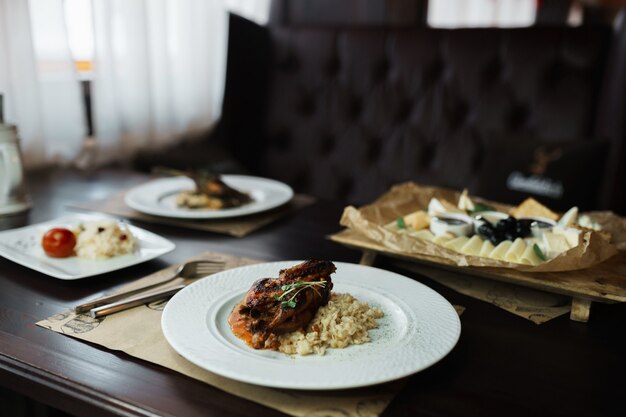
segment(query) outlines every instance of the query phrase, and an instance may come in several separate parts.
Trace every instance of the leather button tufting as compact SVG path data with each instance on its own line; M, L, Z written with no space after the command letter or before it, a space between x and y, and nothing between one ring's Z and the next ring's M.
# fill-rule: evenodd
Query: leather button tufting
M469 115L469 109L468 104L464 101L458 100L455 104L451 110L449 117L450 117L450 122L451 126L455 127L459 127L465 122Z
M434 159L435 153L434 145L433 144L425 142L421 144L420 151L420 157L419 166L423 171L430 167Z
M424 72L424 84L427 86L435 83L441 78L445 69L445 65L442 59L436 59L428 66Z
M337 56L333 56L327 63L325 67L326 74L330 77L335 77L339 73L340 67L340 62L338 57Z
M295 177L294 184L294 188L297 190L304 190L311 186L310 176L309 173L305 170L306 171L301 171L296 174Z
M529 118L529 110L527 106L522 104L517 104L512 107L510 114L509 121L511 129L518 129L524 126L528 122Z
M302 94L297 104L296 109L300 115L306 116L310 116L315 113L315 103L314 99L311 95L307 94Z
M388 60L384 59L380 61L375 65L373 76L374 83L379 83L383 82L387 78L390 68L390 64Z
M345 178L339 183L338 190L339 194L338 195L344 196L348 196L353 189L354 187L354 180L351 178Z
M413 106L413 102L408 99L404 99L399 102L395 116L396 122L401 123L405 122L408 118L411 112Z
M558 82L560 78L563 78L568 71L568 69L564 63L558 60L550 64L546 70L545 77L544 81L547 88L552 88Z
M329 134L324 134L321 136L319 152L321 156L325 157L330 155L335 146L335 140L332 134L328 133Z
M291 143L290 136L286 131L281 131L271 136L270 142L270 146L271 145L277 148L286 149L290 146Z
M358 119L361 114L363 110L363 106L362 101L361 99L355 96L353 96L350 101L348 105L348 111L347 111L349 119L354 121Z
M483 72L482 80L484 85L489 85L501 79L504 71L504 67L502 62L500 59L496 58L487 65Z
M300 66L298 59L295 56L293 52L291 52L284 55L277 63L278 68L283 71L290 73L294 73L298 71Z
M368 146L367 153L367 160L370 165L380 158L382 146L382 140L377 137L370 139Z
M363 202L385 191L385 185L411 179L447 186L463 186L480 167L481 141L490 134L529 132L538 137L586 137L595 126L597 90L602 83L603 57L611 33L597 35L597 28L551 28L451 30L423 28L384 29L339 27L286 27L269 25L273 68L269 68L267 86L250 75L251 66L242 67L248 60L236 60L227 80L230 101L224 105L226 138L233 137L237 146L259 137L267 138L267 150L261 145L245 148L250 155L260 148L263 154L245 156L245 163L256 169L255 161L260 159L258 173L284 179L297 190L318 196L346 198ZM240 100L258 88L264 92L250 100Z

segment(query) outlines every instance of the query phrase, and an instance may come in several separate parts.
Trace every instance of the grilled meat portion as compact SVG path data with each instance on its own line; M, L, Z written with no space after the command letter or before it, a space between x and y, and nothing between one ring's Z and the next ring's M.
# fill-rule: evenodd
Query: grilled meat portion
M193 180L196 189L192 192L186 193L193 197L200 196L205 198L199 199L195 199L190 203L187 196L183 203L178 203L179 205L193 208L198 208L207 207L217 209L234 207L238 207L251 202L253 198L248 194L240 191L229 186L221 180L220 175L208 169L200 169L180 170L163 167L158 167L153 170L157 174L177 176L185 176Z
M237 207L250 202L252 198L247 194L239 191L229 186L222 181L219 176L206 170L199 170L195 171L191 171L188 175L192 178L196 185L196 192L210 197L219 199L223 204L223 208L233 207Z
M256 281L239 304L235 306L229 318L229 323L234 333L255 349L269 348L276 349L272 344L272 340L278 335L305 328L315 315L318 309L327 303L332 289L332 282L330 276L336 269L333 263L328 261L310 260L281 271L278 278L263 278Z

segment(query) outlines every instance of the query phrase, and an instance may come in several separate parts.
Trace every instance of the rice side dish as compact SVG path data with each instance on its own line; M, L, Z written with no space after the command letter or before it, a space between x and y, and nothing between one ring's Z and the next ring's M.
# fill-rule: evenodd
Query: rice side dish
M319 308L315 316L307 327L305 332L299 331L284 334L279 336L279 351L291 355L306 355L314 353L320 355L324 355L327 348L344 348L353 344L362 344L370 341L368 331L378 327L377 320L385 315L380 308L370 306L366 303L358 300L349 294L333 293L327 305Z
M218 198L211 197L205 194L199 193L195 191L182 191L176 195L176 203L178 207L183 207L195 209L200 208L213 209L215 210L223 208L224 204L223 201Z
M135 250L136 240L126 225L121 225L117 222L113 220L98 220L100 221L86 222L81 224L74 232L76 236L76 241L75 252L78 257L89 259L104 259L131 253Z

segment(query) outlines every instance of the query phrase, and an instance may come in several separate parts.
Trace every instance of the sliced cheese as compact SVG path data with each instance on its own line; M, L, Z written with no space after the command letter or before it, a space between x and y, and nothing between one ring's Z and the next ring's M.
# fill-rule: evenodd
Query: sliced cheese
M449 234L445 233L447 234L436 236L434 237L432 241L437 244L442 245L447 242L453 239L454 237L453 235Z
M402 229L399 228L396 221L394 221L382 226L386 229L393 232L400 232Z
M489 255L490 258L498 260L504 260L504 257L512 245L512 241L506 240L499 243Z
M419 210L404 216L404 221L407 227L410 227L416 230L421 230L429 227L430 223L430 217L424 210Z
M545 232L543 235L543 240L544 252L547 258L551 259L557 256L561 253L566 251L571 248L567 240L563 235L551 232Z
M578 207L575 206L571 208L558 220L557 225L565 227L571 224L575 224L577 220L578 216Z
M424 240L431 241L433 240L434 236L429 230L421 230L417 231L414 231L410 234L412 235L419 238Z
M552 229L552 233L563 236L566 240L570 248L574 247L578 245L581 232L579 229L571 228L566 228L557 226Z
M519 260L519 264L520 263L528 265L537 265L543 262L539 257L535 251L533 247L534 243L533 245L527 245L526 249L522 255Z
M512 244L504 256L504 260L517 263L520 258L523 254L527 247L526 244L522 238L517 238Z
M582 215L578 217L578 225L587 228L597 231L601 231L602 230L602 226L598 223L593 221L590 216L586 215Z
M532 247L535 244L542 245L543 243L543 242L542 238L530 237L528 237L524 239L527 245Z
M493 245L490 241L486 240L482 243L481 251L480 249L479 256L484 257L489 257L490 253L494 250L494 246Z
M478 256L480 252L483 245L483 240L477 235L473 235L461 249L461 253L468 255Z
M475 206L468 194L468 190L464 189L459 198L457 205L458 208L465 211L470 211L474 210Z
M432 198L429 203L428 206L428 213L430 216L434 216L438 214L441 214L446 212L446 210L442 203L437 199L436 198Z
M469 241L469 238L465 236L460 236L444 243L443 242L443 246L447 248L455 251L460 252L462 247Z
M552 220L556 221L559 217L558 215L540 203L536 200L532 198L528 198L518 206L510 210L509 214L516 218L533 217L545 217Z
M436 198L432 198L429 203L428 208L428 215L432 217L437 215L449 213L465 214L465 211L459 209L453 204L445 200L440 200Z

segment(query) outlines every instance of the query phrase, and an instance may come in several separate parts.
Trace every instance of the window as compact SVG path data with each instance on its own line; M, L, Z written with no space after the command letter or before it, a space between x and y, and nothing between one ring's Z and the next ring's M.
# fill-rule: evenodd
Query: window
M430 26L446 28L471 27L521 27L534 25L537 5L536 0L429 0L427 21Z
M64 0L64 4L65 18L69 45L76 69L82 80L92 79L95 49L94 48L94 37L91 0Z

